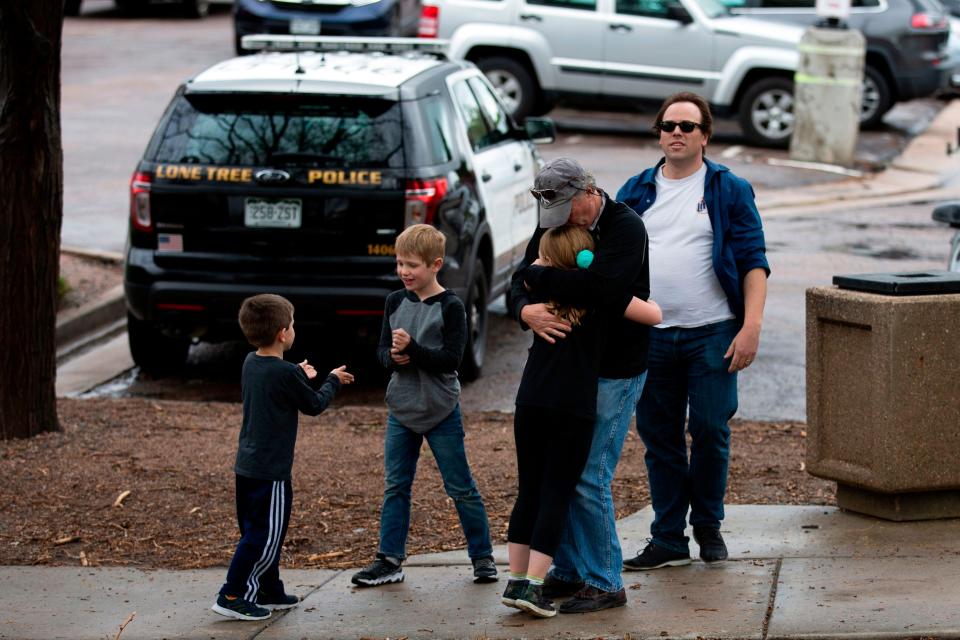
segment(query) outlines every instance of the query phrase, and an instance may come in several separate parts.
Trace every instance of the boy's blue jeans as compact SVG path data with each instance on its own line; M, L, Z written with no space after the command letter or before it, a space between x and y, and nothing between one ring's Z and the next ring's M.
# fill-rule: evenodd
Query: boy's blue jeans
M727 484L730 433L728 422L738 407L736 373L728 373L730 360L723 357L740 328L735 319L695 328L651 329L647 382L637 407L637 429L646 447L645 460L648 472L654 520L651 526L652 542L663 548L682 553L688 552L688 537L684 535L688 507L691 526L718 528L724 516L723 502ZM692 442L688 461L685 424L689 403L689 431Z
M392 414L388 415L385 442L385 492L380 521L380 535L379 552L387 556L402 559L406 558L405 549L410 519L411 490L422 443L425 437L437 463L447 495L453 500L467 541L469 558L474 559L492 555L487 514L482 498L470 471L465 452L463 423L459 404L448 416L426 434L418 434L402 425Z
M619 379L600 378L598 388L597 413L588 461L577 485L575 494L570 506L561 542L553 559L553 567L550 572L553 577L570 582L582 582L604 591L618 591L624 587L621 579L622 553L615 526L616 518L611 489L611 484L637 400L644 385L645 373L633 378Z

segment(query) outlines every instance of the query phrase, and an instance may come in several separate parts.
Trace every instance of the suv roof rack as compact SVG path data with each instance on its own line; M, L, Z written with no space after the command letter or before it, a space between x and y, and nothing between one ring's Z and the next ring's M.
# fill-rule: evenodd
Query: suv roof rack
M300 51L343 51L366 52L401 53L413 51L432 54L446 59L449 41L441 39L429 39L398 37L369 38L314 36L267 35L248 35L242 37L242 48L246 50L291 52Z

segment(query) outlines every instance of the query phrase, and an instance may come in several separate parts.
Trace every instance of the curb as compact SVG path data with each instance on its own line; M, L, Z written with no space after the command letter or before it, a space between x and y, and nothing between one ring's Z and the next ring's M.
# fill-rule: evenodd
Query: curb
M55 331L56 360L58 365L95 343L116 334L125 328L125 318L126 310L123 286L117 285L81 307L58 314ZM113 264L122 264L123 255L115 252L85 249L73 247L61 247L61 253L86 258L94 259Z

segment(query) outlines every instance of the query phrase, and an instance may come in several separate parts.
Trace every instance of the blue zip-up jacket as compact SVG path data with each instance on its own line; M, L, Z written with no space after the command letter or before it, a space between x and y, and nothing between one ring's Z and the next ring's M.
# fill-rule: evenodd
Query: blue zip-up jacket
M727 167L703 158L707 168L704 189L704 199L707 205L713 230L713 267L731 310L742 325L744 318L743 278L748 272L756 268L763 268L769 277L770 269L765 254L765 242L760 216L756 207L753 189L748 182L732 173ZM616 200L628 205L642 217L656 199L656 173L665 161L662 157L657 165L627 180L617 193Z

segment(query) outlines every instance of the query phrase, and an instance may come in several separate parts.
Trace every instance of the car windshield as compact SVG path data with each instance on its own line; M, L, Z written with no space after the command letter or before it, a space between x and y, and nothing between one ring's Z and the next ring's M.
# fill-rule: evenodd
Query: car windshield
M729 13L727 7L719 0L695 0L695 1L708 18L716 18Z
M403 167L401 112L398 102L382 99L317 97L315 102L305 102L303 96L193 94L179 97L165 128L159 135L154 161L158 162L189 163L242 166L286 166L302 164L313 166Z

